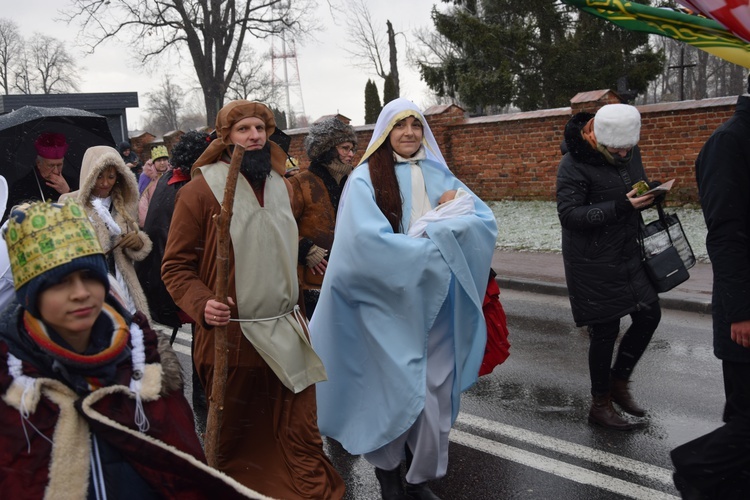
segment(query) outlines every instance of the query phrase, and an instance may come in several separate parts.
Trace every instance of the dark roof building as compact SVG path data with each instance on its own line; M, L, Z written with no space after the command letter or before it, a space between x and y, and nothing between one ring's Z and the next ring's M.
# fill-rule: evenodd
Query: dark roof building
M137 108L139 104L137 92L111 92L107 93L45 94L34 94L0 95L0 114L4 114L25 106L56 107L76 108L105 116L116 144L128 139L128 130L126 112L126 108Z

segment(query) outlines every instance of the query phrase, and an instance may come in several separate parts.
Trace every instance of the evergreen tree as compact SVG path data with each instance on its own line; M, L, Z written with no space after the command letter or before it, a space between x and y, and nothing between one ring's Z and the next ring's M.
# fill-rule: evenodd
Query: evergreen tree
M383 107L389 102L399 97L395 82L390 72L385 79L384 85L383 98Z
M382 108L377 87L374 81L369 78L365 88L365 124L371 124L375 123Z
M449 45L450 51L419 63L423 80L439 95L456 99L466 106L483 110L489 107L502 107L512 104L524 110L540 109L567 106L571 97L581 91L608 88L616 89L618 78L626 77L631 91L644 93L649 82L659 74L663 55L649 48L648 35L624 30L603 20L576 11L560 2L539 0L444 0L457 6L444 13L433 10L433 20L437 31Z

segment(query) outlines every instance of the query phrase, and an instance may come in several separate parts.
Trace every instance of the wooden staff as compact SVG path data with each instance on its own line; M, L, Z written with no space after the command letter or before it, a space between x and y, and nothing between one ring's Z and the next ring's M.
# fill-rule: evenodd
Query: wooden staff
M225 400L225 389L227 382L227 359L228 355L227 326L215 326L214 331L214 365L212 386L207 419L205 447L205 451L208 465L218 468L218 451L221 425ZM217 272L215 293L218 301L227 304L229 265L230 230L236 187L240 166L245 150L241 145L235 145L226 182L220 213L215 219L217 226L217 249L216 258Z

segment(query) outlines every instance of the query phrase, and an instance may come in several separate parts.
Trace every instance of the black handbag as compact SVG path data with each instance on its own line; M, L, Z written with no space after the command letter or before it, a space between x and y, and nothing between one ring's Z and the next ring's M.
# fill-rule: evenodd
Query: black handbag
M678 218L676 214L666 215L658 202L656 208L660 218L646 225L641 221L639 237L642 259L645 270L657 292L662 293L670 290L689 279L688 269L695 264L695 257Z

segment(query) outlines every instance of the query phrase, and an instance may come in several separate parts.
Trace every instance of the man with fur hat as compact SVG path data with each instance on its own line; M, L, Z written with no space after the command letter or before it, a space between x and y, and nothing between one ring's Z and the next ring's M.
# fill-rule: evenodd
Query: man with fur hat
M638 238L640 211L652 205L654 198L652 194L639 197L632 186L639 181L647 181L637 144L640 132L640 114L635 107L623 104L604 105L595 115L586 112L574 115L565 127L563 149L567 150L558 168L557 183L557 202L559 219L562 227L562 249L567 284L573 316L577 326L587 326L590 338L589 365L593 402L588 416L589 422L618 430L629 430L642 425L622 418L612 406L613 401L625 412L640 418L646 413L633 399L628 388L629 379L660 321L660 308L657 294L642 266ZM613 366L612 359L622 317L630 315L633 323L624 334Z
M64 135L59 133L45 132L40 135L35 142L35 147L37 154L34 167L26 176L13 183L10 193L8 204L3 220L7 218L8 213L12 207L22 202L36 200L47 201L57 201L61 195L71 191L70 186L78 185L63 175L64 158L69 146Z
M306 313L308 318L312 317L320 293L320 289L327 264L327 256L333 244L334 232L339 200L348 175L352 170L357 141L357 137L354 128L333 116L312 125L303 143L311 163L307 170L290 178L294 193L293 207L299 230L299 243L298 274L304 296Z
M263 104L238 99L222 107L216 118L216 137L193 166L192 179L178 192L162 266L162 277L176 304L196 321L194 362L211 407L214 366L214 327L227 326L228 372L218 448L218 468L242 483L272 497L288 499L338 499L344 496L344 483L324 454L317 422L315 383L326 379L325 370L310 345L304 316L298 307L299 291L296 273L298 234L291 206L291 188L284 178L286 153L268 138L276 129L272 111ZM228 305L216 298L217 236L215 217L220 214L230 159L236 143L246 148L238 177L230 230L232 252L229 257Z
M131 316L111 294L105 257L83 208L71 199L63 203L37 202L13 208L4 236L10 253L18 305L8 307L0 317L0 488L5 498L63 498L84 500L88 498L261 498L261 496L204 464L204 455L194 430L191 410L183 395L180 363L166 340L154 333L142 312Z

